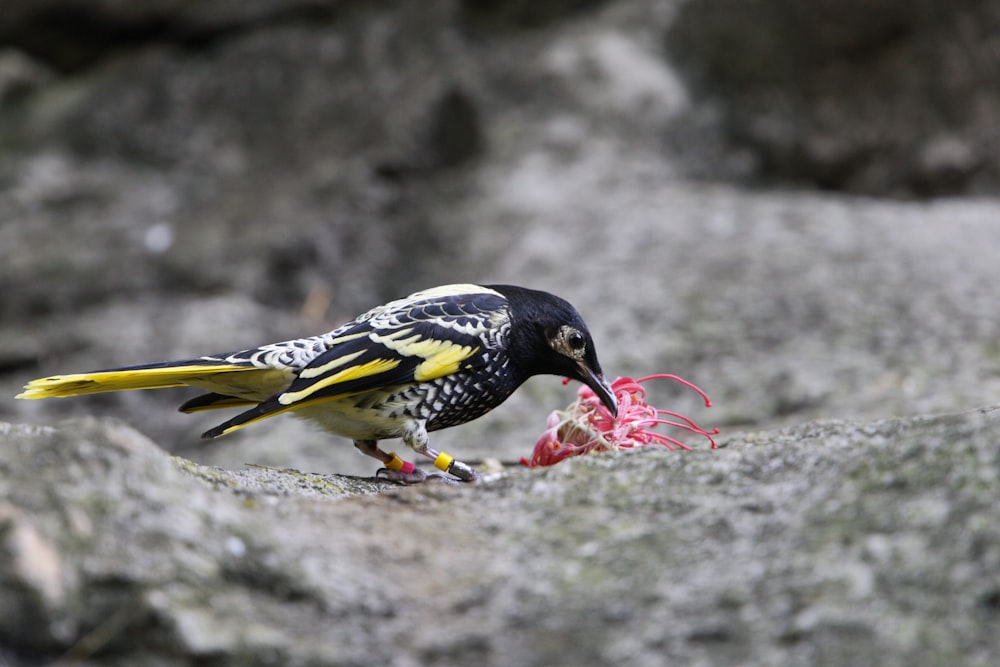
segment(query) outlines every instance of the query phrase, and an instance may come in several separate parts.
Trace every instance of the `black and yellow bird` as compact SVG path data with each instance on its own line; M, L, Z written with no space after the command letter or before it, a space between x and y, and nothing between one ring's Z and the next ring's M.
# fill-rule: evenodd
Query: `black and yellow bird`
M617 412L617 400L602 373L591 335L575 307L550 293L513 286L458 284L427 289L377 307L328 333L225 354L43 378L31 381L17 398L35 399L124 390L191 386L210 392L183 403L182 412L238 407L249 408L204 434L205 439L220 436L267 417L287 412L312 420L330 432L352 439L360 451L383 462L382 475L405 484L423 480L427 475L395 454L378 448L377 440L398 437L420 454L434 460L435 467L467 482L478 478L478 473L470 466L428 446L428 432L466 423L496 408L532 375L551 374L573 378L588 385L613 414Z

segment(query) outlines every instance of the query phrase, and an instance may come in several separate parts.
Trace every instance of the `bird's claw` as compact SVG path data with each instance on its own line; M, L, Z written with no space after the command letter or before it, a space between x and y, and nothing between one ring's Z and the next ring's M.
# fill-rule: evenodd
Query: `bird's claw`
M383 479L404 485L411 485L420 483L427 480L428 476L426 472L419 468L414 467L411 471L407 472L385 468L380 468L376 473L376 478Z

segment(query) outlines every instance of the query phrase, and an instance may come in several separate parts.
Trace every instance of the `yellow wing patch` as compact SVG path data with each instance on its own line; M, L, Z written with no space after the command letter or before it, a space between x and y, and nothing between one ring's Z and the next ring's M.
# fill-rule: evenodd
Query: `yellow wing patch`
M192 365L158 368L125 369L53 376L30 381L16 398L33 400L54 397L62 397L125 390L162 388L188 385L191 379L224 372L260 370L253 367L234 365L207 365Z
M300 373L300 377L307 378L315 377L323 375L341 366L353 361L360 356L365 353L364 349L353 353L342 355L323 365L314 367L308 367Z
M477 352L479 347L461 345L447 340L427 338L417 334L404 338L403 337L412 332L413 328L407 328L385 335L379 335L375 341L401 355L409 357L419 357L425 359L415 368L414 379L418 381L425 381L435 379L457 371L461 363Z
M356 380L391 370L400 364L400 360L390 359L376 359L369 362L350 367L320 380L299 391L282 393L277 400L284 405L292 405L307 398L321 389L340 383Z
M415 353L426 359L415 368L414 379L418 381L427 381L448 375L457 371L462 363L478 351L478 347L474 347L458 345L448 341L432 340L425 339L412 344Z
M328 345L333 346L338 345L370 335L367 330L339 336L328 341Z

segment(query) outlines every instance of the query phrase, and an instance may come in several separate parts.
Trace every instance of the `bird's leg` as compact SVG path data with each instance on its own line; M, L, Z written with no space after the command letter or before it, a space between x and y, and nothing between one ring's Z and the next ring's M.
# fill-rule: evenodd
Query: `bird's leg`
M470 466L455 459L446 453L435 450L428 446L428 436L423 420L412 420L406 426L402 435L403 442L412 448L418 453L433 460L435 467L442 471L453 475L462 481L471 482L479 480L480 476L478 472Z
M354 444L363 454L381 461L386 466L377 472L376 476L400 483L407 484L418 483L425 480L427 476L425 472L417 468L411 463L403 460L393 452L384 452L377 445L376 440L355 440Z

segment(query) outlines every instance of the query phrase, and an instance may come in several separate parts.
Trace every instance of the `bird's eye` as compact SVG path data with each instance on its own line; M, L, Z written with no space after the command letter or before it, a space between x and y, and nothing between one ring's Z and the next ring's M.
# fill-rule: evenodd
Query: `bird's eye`
M563 353L572 358L578 360L582 358L585 353L586 343L586 338L581 331L569 326L565 326L562 330L563 349Z
M562 325L556 330L549 330L546 333L550 347L559 353L576 360L580 360L586 355L587 336L579 330L569 325Z

